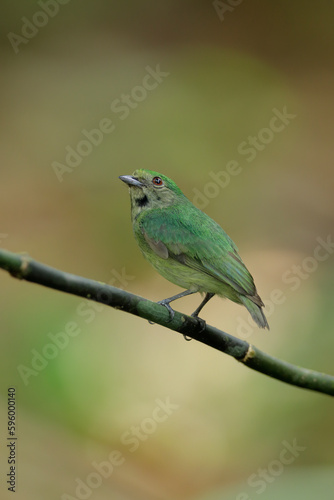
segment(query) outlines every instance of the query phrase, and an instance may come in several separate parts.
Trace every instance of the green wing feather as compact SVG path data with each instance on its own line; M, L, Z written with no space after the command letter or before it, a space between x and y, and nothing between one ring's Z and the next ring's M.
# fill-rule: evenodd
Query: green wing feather
M261 307L262 302L257 294L253 279L239 256L236 245L217 223L190 203L183 204L161 209L152 209L138 217L138 227L145 237L160 245L164 245L168 251L168 258L174 258L188 266L211 276L232 287L236 292L249 297Z

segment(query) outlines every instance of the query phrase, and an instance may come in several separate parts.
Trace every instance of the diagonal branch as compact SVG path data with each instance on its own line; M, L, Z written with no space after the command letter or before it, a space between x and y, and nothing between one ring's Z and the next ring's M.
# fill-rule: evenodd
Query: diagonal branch
M329 375L304 368L282 361L265 353L243 340L239 339L212 326L200 324L196 319L176 311L173 320L169 322L169 313L166 308L144 298L106 284L64 272L45 265L35 261L26 255L14 253L0 249L0 267L9 272L13 277L42 285L51 288L99 302L146 319L187 336L230 355L250 368L281 381L300 387L334 396L334 376Z

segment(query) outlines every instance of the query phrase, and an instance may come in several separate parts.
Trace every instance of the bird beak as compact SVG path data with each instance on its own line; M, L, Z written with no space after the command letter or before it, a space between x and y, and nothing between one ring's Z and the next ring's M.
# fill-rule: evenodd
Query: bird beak
M136 178L130 175L122 175L124 176L119 176L119 180L120 179L124 182L130 186L143 187L145 185Z

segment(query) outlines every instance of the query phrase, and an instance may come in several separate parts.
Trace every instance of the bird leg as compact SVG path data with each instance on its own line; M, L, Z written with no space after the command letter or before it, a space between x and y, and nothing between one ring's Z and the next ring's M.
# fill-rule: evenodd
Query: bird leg
M175 312L170 305L170 302L197 292L190 290L185 290L185 291L168 298L162 300L157 302L157 303L166 307L169 312L170 316L170 322L174 318Z
M207 303L215 294L213 293L206 293L206 294L203 300L197 308L191 315L193 317L198 317L198 315L203 308Z
M162 300L157 302L157 303L166 307L169 312L170 316L169 322L174 318L175 312L170 305L170 302L194 293L197 291L186 290L169 298L167 298ZM201 303L195 311L190 315L197 319L202 325L202 330L206 329L205 328L205 321L198 317L199 313L205 305L215 294L213 293L206 293L205 297ZM185 340L190 341L192 339L183 334ZM153 324L153 322L149 321L150 324Z
M197 319L201 327L201 332L205 330L206 324L205 320L202 319L198 317L198 315L199 313L206 304L215 294L213 293L206 293L206 294L203 300L198 307L191 315L193 317ZM185 340L186 340L188 341L192 339L190 338L185 335L184 336Z

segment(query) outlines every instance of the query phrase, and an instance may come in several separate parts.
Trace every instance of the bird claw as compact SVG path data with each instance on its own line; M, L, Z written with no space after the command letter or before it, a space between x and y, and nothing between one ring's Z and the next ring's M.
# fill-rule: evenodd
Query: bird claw
M169 304L169 302L164 299L165 300L158 301L157 304L162 305L167 308L167 309L169 313L169 317L170 315L168 322L171 322L173 319L175 315L175 312ZM156 324L152 321L148 320L148 323L152 325Z
M191 316L195 318L196 319L197 319L199 326L200 324L200 329L199 333L201 333L205 330L206 326L206 321L204 319L200 318L199 318L194 312Z
M169 321L167 322L171 322L173 319L175 315L175 312L170 305L169 302L164 299L165 300L158 301L157 303L166 307L169 313Z
M197 319L199 326L200 324L200 329L199 333L201 333L205 330L206 326L206 321L201 318L200 318L194 313L190 316ZM189 341L193 339L185 335L183 335L184 339L187 341Z

